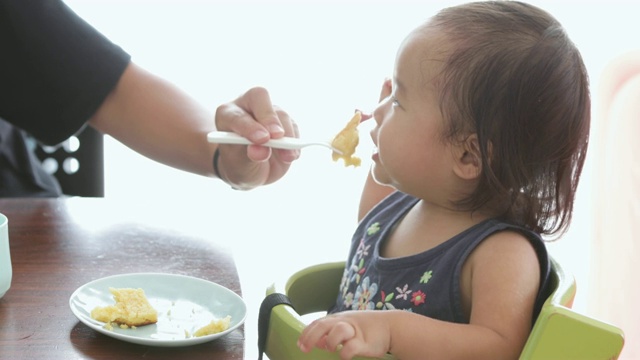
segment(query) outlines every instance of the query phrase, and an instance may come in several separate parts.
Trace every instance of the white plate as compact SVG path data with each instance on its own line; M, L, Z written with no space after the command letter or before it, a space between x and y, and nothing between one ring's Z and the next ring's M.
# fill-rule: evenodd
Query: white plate
M180 275L159 273L135 273L110 276L87 283L76 290L70 297L69 304L73 313L82 323L99 332L114 338L133 343L154 346L172 347L194 345L210 341L225 336L244 323L246 316L246 305L242 298L232 291L218 284L198 278ZM116 326L111 330L104 328L105 323L94 320L90 314L95 307L111 305L115 303L108 287L121 288L142 288L150 303L158 312L158 323L138 327L134 329L122 329ZM187 333L191 336L198 329L208 324L215 319L221 319L229 315L232 318L228 329L220 333L198 337L188 337Z

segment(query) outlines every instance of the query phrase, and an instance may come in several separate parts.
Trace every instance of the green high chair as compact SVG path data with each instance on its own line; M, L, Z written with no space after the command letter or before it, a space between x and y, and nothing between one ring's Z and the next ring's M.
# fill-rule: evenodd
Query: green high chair
M344 262L336 262L312 266L297 272L290 277L282 289L277 288L275 284L267 288L265 301L262 306L259 322L259 351L264 351L270 360L339 360L337 353L315 349L308 353L301 352L296 345L299 335L308 322L303 316L310 314L321 315L335 302L341 277L344 269ZM624 344L624 334L619 328L571 310L576 291L575 279L564 271L558 262L552 260L551 280L554 290L544 304L519 359L546 360L592 360L617 359L621 352ZM271 307L265 303L274 298L279 302L289 303ZM382 359L393 360L394 356L388 355ZM371 360L371 358L360 357L356 360Z

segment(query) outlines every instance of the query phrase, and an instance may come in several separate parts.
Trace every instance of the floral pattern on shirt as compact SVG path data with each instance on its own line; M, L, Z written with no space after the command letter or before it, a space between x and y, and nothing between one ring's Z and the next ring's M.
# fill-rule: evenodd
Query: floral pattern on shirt
M413 290L408 289L408 284L406 284L402 287L404 288L396 287L397 292L398 290L398 294L396 297L397 299L401 299L408 300L409 293L410 295L412 291Z
M375 234L380 231L380 224L377 222L375 222L367 228L367 235L369 235L370 236Z
M345 270L340 285L342 304L345 309L360 310L384 310L401 309L412 311L418 307L427 305L426 285L433 276L433 271L428 269L418 274L412 279L406 279L400 284L387 284L383 286L367 275L367 270L373 254L372 247L375 242L373 238L381 235L382 223L376 222L368 227L364 235L359 241L352 258Z
M375 283L370 284L370 280L369 277L365 277L362 282L357 288L354 296L354 300L352 306L352 310L373 310L375 306L373 301L372 301L376 294L379 286Z
M394 293L390 293L386 296L384 291L381 291L381 301L380 301L376 304L376 308L379 309L387 310L391 310L395 309L395 307L391 301L393 300L395 294Z
M413 293L411 301L414 305L415 306L419 306L420 304L424 304L426 299L426 294L419 290L418 291Z
M432 275L432 271L428 271L424 273L420 279L420 283L426 284L431 279Z

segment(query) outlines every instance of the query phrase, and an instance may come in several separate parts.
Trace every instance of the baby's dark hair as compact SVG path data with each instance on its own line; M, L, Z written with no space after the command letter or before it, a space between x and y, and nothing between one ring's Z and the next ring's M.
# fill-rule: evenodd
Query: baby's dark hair
M452 50L447 56L440 83L442 92L441 104L442 112L450 125L445 134L446 138L457 142L472 134L477 134L482 162L482 171L477 189L457 204L472 211L488 206L502 219L546 235L563 233L571 221L575 195L587 151L590 123L590 101L588 77L581 55L558 21L548 13L534 6L514 1L491 1L471 3L444 9L433 18L430 24L443 32Z

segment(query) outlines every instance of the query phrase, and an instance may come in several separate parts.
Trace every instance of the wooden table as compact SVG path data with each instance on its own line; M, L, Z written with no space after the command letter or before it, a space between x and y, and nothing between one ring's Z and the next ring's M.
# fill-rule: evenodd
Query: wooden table
M69 308L68 302L73 291L87 282L110 275L137 272L163 272L197 277L217 283L241 295L239 277L230 251L224 246L204 237L190 235L171 227L160 219L158 224L147 219L140 220L122 204L114 204L105 199L87 198L69 198L65 199L0 199L0 211L8 217L11 254L13 266L13 279L11 288L0 301L0 359L243 359L245 338L243 326L223 338L199 345L175 348L153 347L128 343L100 334L78 321Z

